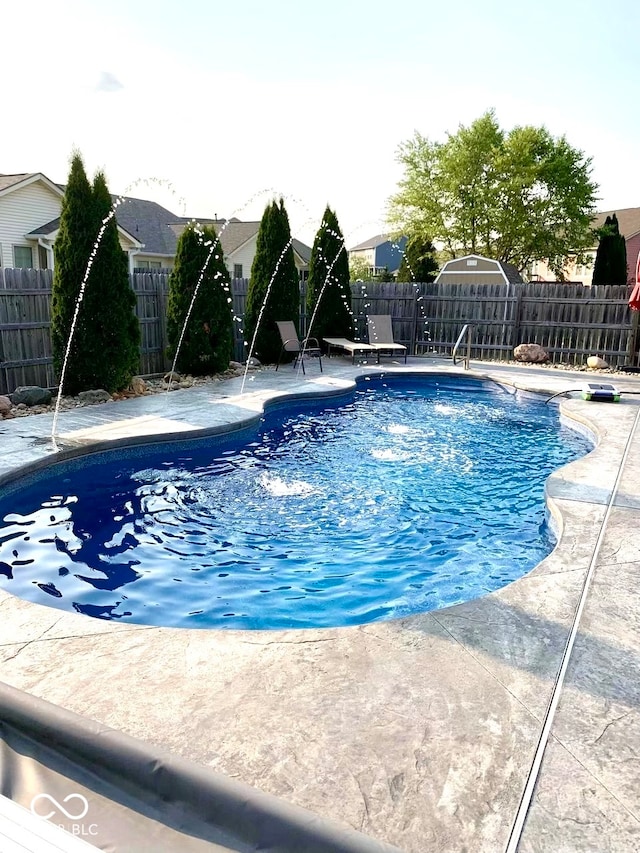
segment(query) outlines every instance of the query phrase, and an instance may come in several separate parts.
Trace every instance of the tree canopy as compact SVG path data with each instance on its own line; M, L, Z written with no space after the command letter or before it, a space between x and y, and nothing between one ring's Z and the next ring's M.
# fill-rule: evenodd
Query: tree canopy
M353 333L349 263L343 235L335 212L327 206L319 229L315 237L311 254L307 284L307 316L309 325L308 333L319 340L326 335L350 338Z
M444 142L432 141L418 133L399 147L398 160L405 169L397 192L389 199L388 216L391 227L399 233L419 235L439 243L450 258L475 253L513 264L521 271L535 260L546 260L561 280L563 267L569 256L582 257L593 241L591 224L595 211L597 186L591 179L591 159L570 145L565 137L555 138L543 127L522 126L505 133L499 126L493 111L488 111L468 127L462 126Z
M601 229L598 229L599 241L594 267L592 285L603 284L610 285L626 284L628 276L626 246L625 237L619 233L619 224L615 213L611 216L607 216L604 224Z
M200 228L190 222L179 238L174 266L169 279L169 290L167 310L167 335L169 343L168 351L171 358L177 356L176 365L179 371L199 375L220 373L228 368L233 351L233 322L231 310L230 281L219 240L213 227ZM188 314L190 319L184 329Z
M254 355L264 363L276 363L280 352L281 343L276 321L293 320L298 328L300 304L299 278L292 249L289 219L282 198L278 204L274 199L265 209L257 236L256 253L253 260L245 310L245 339L250 346L255 334Z

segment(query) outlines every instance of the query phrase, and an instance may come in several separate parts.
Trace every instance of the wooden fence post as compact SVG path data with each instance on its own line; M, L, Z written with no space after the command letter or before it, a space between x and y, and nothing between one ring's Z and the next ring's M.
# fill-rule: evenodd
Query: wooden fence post
M513 350L520 342L520 335L522 312L522 297L524 285L520 284L515 284L514 286L516 299L512 328L511 349Z

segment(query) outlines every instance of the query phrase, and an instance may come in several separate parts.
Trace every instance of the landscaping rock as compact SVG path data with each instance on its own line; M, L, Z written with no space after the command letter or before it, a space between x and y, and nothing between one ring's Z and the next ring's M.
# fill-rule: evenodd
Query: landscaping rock
M136 395L140 395L144 394L147 390L147 384L143 378L139 376L134 376L131 381L130 385L131 389Z
M11 400L6 396L0 396L0 417L3 418L10 416L12 405Z
M105 389L96 389L94 390L83 391L78 394L79 401L84 404L92 404L102 402L106 402L112 400L111 396Z
M544 348L537 344L531 343L524 343L517 346L514 350L514 357L517 361L531 363L543 363L549 360L548 354Z
M174 371L168 373L164 375L163 379L165 383L169 384L170 383L179 383L181 380L181 375Z
M23 404L29 407L39 405L47 405L51 402L52 396L52 392L48 389L37 386L19 386L10 396L11 402L15 405Z
M587 359L587 366L592 369L605 369L609 367L607 361L600 357L596 356L589 356Z

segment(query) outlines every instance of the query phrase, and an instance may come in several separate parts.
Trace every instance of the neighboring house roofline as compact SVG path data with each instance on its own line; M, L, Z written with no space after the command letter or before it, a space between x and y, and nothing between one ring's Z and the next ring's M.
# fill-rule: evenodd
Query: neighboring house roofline
M59 217L29 232L25 235L26 239L37 239L41 238L50 240L53 243L58 233L60 225L60 219ZM134 245L132 246L139 250L144 248L144 244L139 241L128 231L118 224L117 226L118 232Z
M640 207L633 208L624 208L598 212L592 221L594 230L603 226L607 216L613 216L615 213L618 220L620 234L624 236L627 241L640 234Z
M4 196L21 188L23 188L37 181L39 181L46 185L53 193L61 197L64 196L64 190L48 178L42 173L24 173L13 175L0 174L0 196ZM11 182L12 177L17 180Z
M375 248L387 242L393 243L395 242L390 234L380 234L382 235L377 235L367 240L362 242L348 250L349 252L358 251Z

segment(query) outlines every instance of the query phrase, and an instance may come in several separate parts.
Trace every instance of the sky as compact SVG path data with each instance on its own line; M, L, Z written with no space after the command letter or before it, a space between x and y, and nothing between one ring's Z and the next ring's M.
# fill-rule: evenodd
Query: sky
M398 146L418 133L438 141L492 109L505 132L522 124L543 125L591 158L601 211L640 206L640 107L638 103L640 72L640 2L624 0L610 6L590 0L542 0L522 7L513 0L486 0L482 2L407 0L397 5L376 0L270 0L213 3L209 0L58 0L56 4L32 0L3 7L0 73L5 91L0 173L42 172L54 182L65 183L73 151L80 151L89 177L103 169L111 192L157 201L181 217L259 219L271 198L283 196L294 236L311 245L327 203L336 212L348 248L386 230L385 209L403 173L397 161Z

